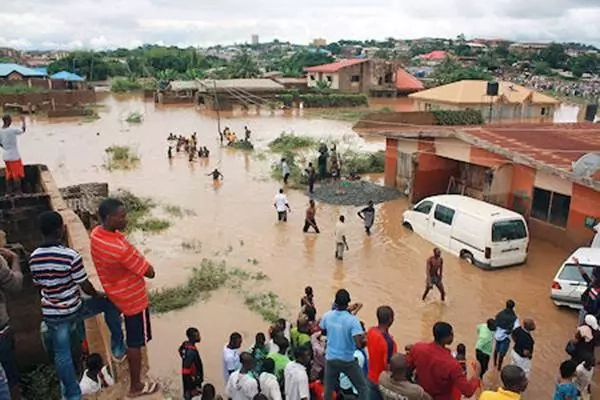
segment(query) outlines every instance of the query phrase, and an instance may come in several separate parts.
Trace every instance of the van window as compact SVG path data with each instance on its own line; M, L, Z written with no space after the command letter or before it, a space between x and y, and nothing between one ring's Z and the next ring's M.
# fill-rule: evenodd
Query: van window
M423 201L414 208L414 211L419 212L425 214L429 214L433 205L433 202L429 201Z
M574 264L565 264L560 273L557 279L585 283L585 281L579 272L577 266ZM585 272L591 277L593 273L594 266L590 265L581 264ZM596 266L596 268L600 267L600 266Z
M506 240L511 240L522 239L527 237L527 231L525 225L523 221L519 219L510 220L494 222L492 226L492 242L498 242Z
M435 219L448 225L451 225L454 217L455 212L456 211L452 209L438 204L436 207L435 211L434 216Z

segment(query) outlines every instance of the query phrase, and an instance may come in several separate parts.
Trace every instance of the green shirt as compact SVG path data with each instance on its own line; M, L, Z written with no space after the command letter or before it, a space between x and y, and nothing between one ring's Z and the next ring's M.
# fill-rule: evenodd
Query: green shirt
M488 328L486 322L481 324L477 325L477 330L478 338L476 344L476 349L479 350L485 354L491 355L493 350L493 332Z
M305 333L299 331L297 327L295 327L291 329L290 333L290 337L293 349L294 348L300 347L306 344L311 342L311 336Z
M267 357L273 359L273 360L275 364L275 374L279 381L281 382L283 378L284 369L291 360L285 355L283 355L279 353L270 353Z

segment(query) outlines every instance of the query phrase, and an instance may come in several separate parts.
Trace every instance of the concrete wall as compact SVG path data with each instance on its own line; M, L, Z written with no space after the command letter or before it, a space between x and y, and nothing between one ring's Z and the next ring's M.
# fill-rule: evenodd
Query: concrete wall
M355 129L382 129L388 127L392 127L396 124L432 125L436 123L433 115L431 112L419 111L410 111L408 112L375 112L367 114L360 119L353 127Z
M96 94L94 90L74 90L72 91L51 91L40 93L14 94L0 94L0 107L2 107L8 103L14 103L24 105L29 104L38 105L42 108L43 103L49 104L53 100L57 107L64 105L83 104L96 103Z

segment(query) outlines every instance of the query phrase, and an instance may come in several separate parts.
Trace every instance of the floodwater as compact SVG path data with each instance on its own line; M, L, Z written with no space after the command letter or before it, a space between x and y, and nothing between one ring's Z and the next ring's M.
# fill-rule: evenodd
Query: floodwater
M268 274L269 280L252 284L247 291L274 291L290 309L289 317L295 317L304 286L313 285L319 312L327 311L338 288L348 288L353 300L365 304L360 316L368 326L375 324L375 308L385 303L396 310L396 321L391 331L401 346L420 340L430 340L432 323L443 319L454 325L456 343L465 342L470 357L474 358L475 326L496 314L509 298L515 299L520 318L533 317L537 323L534 366L527 398L544 399L551 397L559 363L565 358L564 347L577 325L575 312L556 308L549 299L552 277L568 253L542 241L533 241L527 265L498 271L482 271L445 253L445 283L448 293L447 304L440 303L438 294L433 292L426 303L420 302L424 281L424 267L433 245L401 228L401 216L407 205L401 200L378 205L374 234L366 238L356 208L321 204L317 205L317 220L322 231L320 235L301 233L307 197L301 191L290 191L288 195L292 211L286 224L277 224L271 199L281 185L269 179L269 161L240 151L219 148L216 138L216 121L213 115L190 107L161 107L133 98L107 97L100 112L101 119L91 123L33 121L20 143L24 161L48 164L59 186L94 181L107 181L112 189L125 188L137 194L193 210L197 215L179 219L163 234L155 236L134 236L135 242L156 268L156 278L148 284L154 289L184 282L191 268L199 264L202 258L225 259L228 265ZM243 293L224 289L213 294L210 299L182 310L153 317L153 340L148 348L153 375L172 380L178 390L180 361L176 351L188 326L198 326L203 338L200 349L204 361L207 380L222 389L221 350L232 331L242 332L245 348L252 344L256 332L266 330L267 324L244 304ZM318 137L342 139L351 145L382 149L383 141L363 142L351 129L351 123L304 118L296 111L288 114L265 112L261 115L239 113L223 115L223 123L239 133L248 124L260 148L284 130ZM166 157L168 132L191 134L198 131L199 143L212 150L208 166L190 162L182 155L169 162ZM105 148L114 144L125 144L137 149L142 161L136 170L107 172L104 168ZM343 263L334 261L334 225L339 214L346 214L350 249ZM132 126L122 121L131 110L144 113L144 123ZM221 170L225 178L221 186L216 189L206 174L216 167ZM185 252L180 243L192 240L201 241L201 253ZM248 259L257 259L258 265L249 264Z

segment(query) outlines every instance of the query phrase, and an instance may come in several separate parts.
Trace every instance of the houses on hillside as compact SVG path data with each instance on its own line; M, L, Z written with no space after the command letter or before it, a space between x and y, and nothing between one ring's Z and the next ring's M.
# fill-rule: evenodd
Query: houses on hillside
M30 87L38 87L46 89L51 89L51 81L47 74L38 70L11 63L2 63L0 66L0 84L5 85L22 85Z
M309 88L326 87L344 93L361 93L379 96L395 96L399 94L406 94L415 92L424 88L420 81L399 67L399 63L382 60L356 58L354 59L344 59L328 64L305 68L307 75L307 83Z
M483 80L464 80L411 94L409 97L414 100L415 111L429 111L438 109L457 110L473 109L481 111L487 121L509 121L552 122L555 109L559 106L560 101L554 98L513 83L504 81L498 82L498 92L496 96L487 96L488 82Z
M532 236L541 237L561 246L576 246L587 245L592 236L589 225L600 218L600 170L590 177L573 173L573 163L586 154L600 152L600 126L596 124L496 124L475 127L403 126L390 124L389 128L382 126L373 130L371 134L386 137L385 181L387 185L397 186L408 193L411 202L415 203L430 195L451 193L465 195L484 200L516 211L526 216Z

